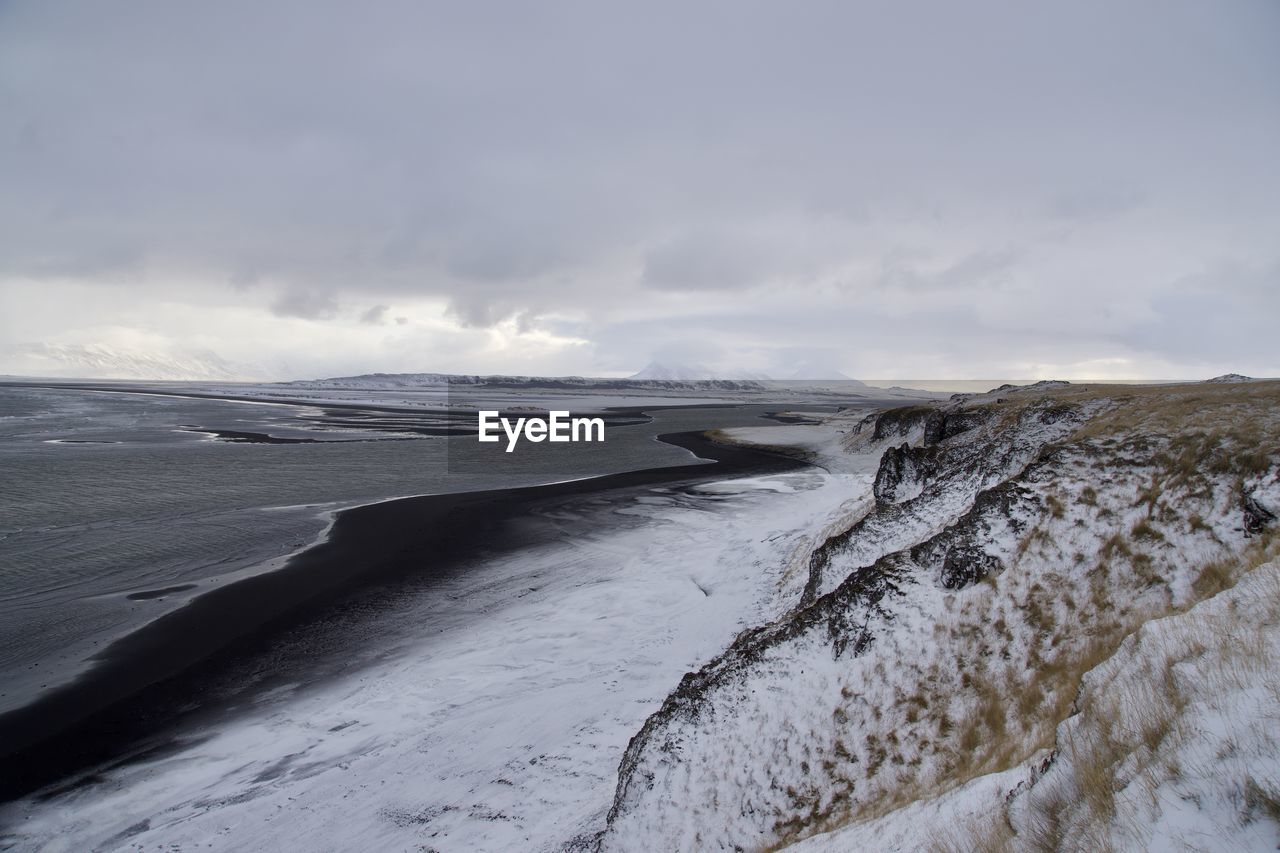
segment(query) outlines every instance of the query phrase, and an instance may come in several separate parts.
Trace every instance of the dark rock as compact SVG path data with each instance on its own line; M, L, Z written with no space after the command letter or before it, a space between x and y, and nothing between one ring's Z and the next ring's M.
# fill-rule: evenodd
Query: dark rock
M882 454L873 486L873 493L877 504L893 503L897 490L905 477L908 453L910 449L909 445L905 443L899 447L890 447Z
M924 425L924 434L922 440L923 445L932 445L942 441L945 436L944 431L944 426L946 417L944 413L934 410L929 416L925 418Z
M873 439L878 440L895 437L905 436L917 427L923 426L927 437L931 430L930 425L933 421L933 430L939 429L942 416L941 410L928 406L907 406L884 411L877 415Z
M936 572L941 585L949 589L961 589L1004 570L1004 564L999 558L988 553L977 543L989 538L993 528L1004 526L1014 533L1020 532L1024 525L1016 518L1016 509L1031 513L1039 500L1027 489L1018 483L1006 481L979 493L970 509L954 523L937 535L913 547L910 551L912 560L923 569Z
M989 394L1003 392L1008 392L1018 394L1029 391L1039 391L1056 389L1070 386L1071 382L1064 380L1041 380L1030 384L1020 385L1005 383L987 392Z
M973 429L990 420L995 413L986 408L975 408L967 409L956 407L945 409L923 406L913 406L885 411L876 416L873 438L879 440L906 436L919 427L922 431L922 444L926 446L937 444L947 439Z
M980 581L989 575L999 573L1003 568L1001 561L978 547L970 545L961 545L951 548L946 554L939 579L942 586L948 589L962 589Z
M925 448L914 448L905 443L898 447L889 447L882 456L873 487L873 493L878 505L897 503L907 498L902 495L911 486L920 486L927 480L934 475L936 466L935 455ZM919 494L919 488L914 493Z
M990 408L975 408L971 409L961 409L945 414L941 427L941 440L945 440L976 428L989 421L995 414Z
M1051 403L1036 408L1036 419L1045 424L1052 424L1073 416L1077 413L1077 408L1071 404L1063 403Z
M1246 494L1241 496L1241 501L1244 518L1244 529L1246 537L1251 537L1260 533L1270 524L1276 520L1276 516L1252 497Z

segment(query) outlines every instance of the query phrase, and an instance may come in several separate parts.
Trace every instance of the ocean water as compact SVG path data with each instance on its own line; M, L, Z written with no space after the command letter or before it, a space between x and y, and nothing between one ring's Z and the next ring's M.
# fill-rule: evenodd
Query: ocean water
M769 405L656 411L649 422L609 426L605 444L523 444L511 455L468 436L429 436L413 428L441 426L428 415L147 395L4 386L0 394L0 713L74 677L98 649L208 589L272 567L321 536L336 509L399 496L511 487L698 461L688 452L655 440L662 433L759 423ZM247 443L214 439L218 432L266 434L307 443Z

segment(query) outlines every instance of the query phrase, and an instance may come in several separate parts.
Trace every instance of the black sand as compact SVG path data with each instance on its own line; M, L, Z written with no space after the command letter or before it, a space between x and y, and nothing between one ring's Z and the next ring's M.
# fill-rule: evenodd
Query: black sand
M253 672L259 685L262 671L281 659L274 651L281 637L317 630L344 610L368 605L368 590L410 579L419 584L447 577L477 559L552 540L557 534L535 516L533 511L585 495L596 500L642 488L791 470L806 464L781 454L717 444L697 432L663 435L659 439L692 451L713 462L642 470L543 486L407 498L354 508L339 513L326 541L291 558L282 568L210 591L109 646L82 677L27 706L0 717L0 799L12 799L68 778L89 768L165 748L165 735L214 704L214 686Z

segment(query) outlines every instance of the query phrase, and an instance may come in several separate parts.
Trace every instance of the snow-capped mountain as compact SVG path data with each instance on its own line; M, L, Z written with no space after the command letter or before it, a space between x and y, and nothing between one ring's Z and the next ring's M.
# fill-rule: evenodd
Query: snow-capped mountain
M268 378L263 371L253 366L233 363L208 350L139 351L99 345L34 343L18 345L0 353L0 373L19 376L100 379L140 379L177 381L244 380Z
M743 369L733 369L725 371L717 371L703 365L652 361L646 367L627 378L634 381L691 381L713 379L768 381L772 377L762 372Z
M713 378L713 372L704 366L675 363L665 363L654 361L628 378L632 380L678 381Z
M854 381L831 363L809 361L799 365L791 375L790 379L807 381L816 380L831 380Z

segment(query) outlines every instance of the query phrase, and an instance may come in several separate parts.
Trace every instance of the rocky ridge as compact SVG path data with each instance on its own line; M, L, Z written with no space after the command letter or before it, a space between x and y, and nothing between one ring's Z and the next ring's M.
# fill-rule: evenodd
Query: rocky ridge
M744 631L721 656L685 678L633 739L622 761L607 829L592 843L605 850L635 849L640 839L667 849L767 849L877 814L1029 759L1052 743L1054 728L1069 712L1082 676L1148 619L1191 604L1230 582L1229 564L1269 535L1279 506L1280 388L1277 382L1095 390L1046 385L887 411L850 426L845 451L880 456L869 508L811 549L803 585L779 593L788 606L773 623Z

